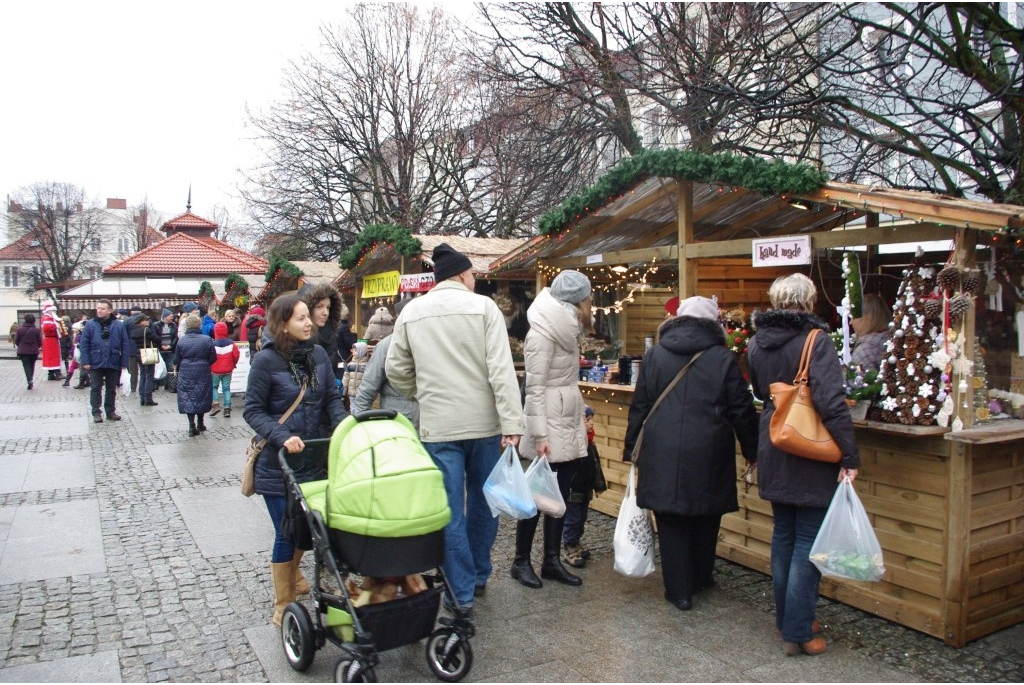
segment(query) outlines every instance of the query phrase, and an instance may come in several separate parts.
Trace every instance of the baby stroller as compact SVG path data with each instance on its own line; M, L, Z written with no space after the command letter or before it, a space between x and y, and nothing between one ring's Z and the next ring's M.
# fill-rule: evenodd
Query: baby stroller
M467 675L474 661L470 641L476 628L459 606L441 567L444 556L444 528L451 517L442 475L418 439L416 431L408 419L392 410L371 410L345 418L328 442L328 479L297 485L289 459L302 458L281 448L279 456L289 496L289 511L298 512L296 529L302 531L302 518L308 525L308 544L313 550L316 570L310 592L315 611L312 620L305 606L297 601L287 605L282 617L281 634L285 656L293 669L304 672L327 641L336 645L343 651L335 666L335 682L376 682L374 667L379 663L378 652L426 639L426 656L429 667L440 680L456 683ZM360 606L353 596L359 589L349 583L353 574L380 579L421 578L406 596ZM437 617L444 592L452 603L453 618ZM330 576L339 589L336 593L322 587L322 572ZM306 440L308 447L328 440Z

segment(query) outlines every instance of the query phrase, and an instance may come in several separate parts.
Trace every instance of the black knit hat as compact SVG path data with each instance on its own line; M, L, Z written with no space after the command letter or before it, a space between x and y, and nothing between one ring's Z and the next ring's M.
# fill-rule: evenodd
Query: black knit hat
M434 265L435 282L439 283L472 268L472 264L468 257L454 249L446 243L441 243L433 249L432 258Z

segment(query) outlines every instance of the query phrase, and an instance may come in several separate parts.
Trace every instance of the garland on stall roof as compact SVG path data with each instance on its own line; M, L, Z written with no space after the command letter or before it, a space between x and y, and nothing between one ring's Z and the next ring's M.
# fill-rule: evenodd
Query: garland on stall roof
M392 246L397 254L407 257L413 257L421 254L423 249L420 241L412 235L408 229L395 224L382 224L378 223L367 226L356 236L353 245L341 254L338 261L339 265L345 269L350 269L357 265L367 253L379 244L384 243Z
M571 222L619 197L639 181L651 177L664 177L746 188L767 195L787 193L809 193L822 187L829 179L826 173L806 164L789 164L782 161L722 154L712 155L686 150L669 149L645 151L621 161L593 185L565 200L562 204L543 215L538 223L539 233L548 235L565 230Z
M289 276L298 278L304 274L299 268L283 257L275 256L270 262L268 269L265 275L266 280L269 282L277 277L279 272L283 272Z
M200 285L198 295L199 299L201 299L205 296L208 296L214 299L216 299L215 291L212 285L209 281L203 281Z
M239 274L235 272L229 274L225 281L225 292L229 292L236 287L242 291L246 291L249 289L249 285L245 279Z

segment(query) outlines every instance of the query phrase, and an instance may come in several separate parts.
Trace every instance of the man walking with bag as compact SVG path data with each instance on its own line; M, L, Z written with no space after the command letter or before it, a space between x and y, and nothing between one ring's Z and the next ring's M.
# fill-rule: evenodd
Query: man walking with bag
M80 342L80 359L83 369L91 374L91 406L94 422L99 423L103 422L103 415L101 411L101 400L108 420L117 421L122 418L115 412L116 392L122 369L127 369L130 352L128 333L123 323L114 316L110 300L100 299L96 307L96 317L86 324ZM105 398L101 395L105 392Z
M446 529L445 571L459 605L465 614L471 611L474 597L482 594L492 570L490 554L498 526L483 496L483 485L506 445L517 445L524 429L520 395L503 315L491 299L474 293L475 280L470 259L443 242L432 251L436 286L424 296L414 299L404 309L396 324L386 362L386 375L396 390L420 402L420 438L444 476L452 518Z

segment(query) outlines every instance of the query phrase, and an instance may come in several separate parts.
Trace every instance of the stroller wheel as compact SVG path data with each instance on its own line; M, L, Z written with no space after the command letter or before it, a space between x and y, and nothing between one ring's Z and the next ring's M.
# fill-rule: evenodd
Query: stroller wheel
M281 627L281 637L285 655L290 665L294 670L302 672L308 669L312 662L315 654L314 637L314 629L310 618L304 606L294 601L286 607L283 613Z
M354 659L350 656L345 655L339 658L336 664L335 671L335 682L340 683L355 683L359 682L370 683L377 682L374 670L372 667L357 659Z
M426 655L429 667L438 678L447 682L457 682L464 678L471 669L473 662L473 654L471 646L468 640L451 628L441 628L432 633L426 644Z

